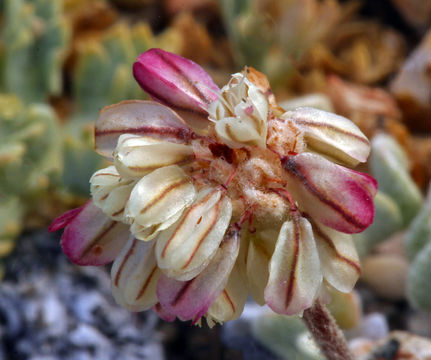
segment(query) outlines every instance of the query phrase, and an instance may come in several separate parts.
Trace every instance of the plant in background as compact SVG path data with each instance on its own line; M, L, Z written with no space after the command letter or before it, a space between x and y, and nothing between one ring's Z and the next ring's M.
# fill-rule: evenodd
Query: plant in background
M379 190L376 195L375 200L376 215L375 220L371 226L360 234L355 235L355 239L356 245L361 256L368 254L377 244L387 239L393 234L408 227L422 208L423 198L419 189L411 177L409 173L410 168L408 156L400 145L396 142L392 136L383 133L379 133L373 138L371 144L371 155L370 160L371 172L376 178L379 184Z
M62 169L61 154L61 144L59 138L59 130L56 117L49 106L41 104L33 104L26 107L16 96L0 94L0 220L0 257L7 255L13 248L15 238L21 232L23 216L31 209L35 208L40 196L45 195L51 183L55 181Z
M157 49L152 49L139 56L133 67L135 78L154 101L126 101L103 109L96 123L96 150L114 164L95 173L90 180L92 197L83 207L69 211L55 220L49 229L55 230L65 227L61 242L64 252L76 263L82 265L101 265L114 261L112 269L112 289L116 301L127 309L138 311L154 308L164 319L190 320L195 324L205 316L209 325L237 318L241 313L249 292L259 304L267 303L274 312L287 315L301 314L324 353L332 358L351 359L343 337L319 298L327 285L344 292L351 291L360 273L359 261L351 234L361 232L372 223L374 215L373 197L377 190L377 183L371 176L346 168L366 161L370 148L369 142L356 126L345 118L321 110L302 108L286 112L277 105L265 76L250 67L233 75L228 84L220 90L200 66L180 56Z
M314 0L248 0L234 1L225 0L221 2L223 15L228 33L234 47L237 63L242 65L249 64L265 72L273 84L279 86L288 83L290 88L294 85L307 92L314 91L323 91L325 87L325 73L335 73L361 83L372 84L384 78L399 66L399 60L403 52L403 43L401 38L394 30L384 29L375 22L359 20L355 18L358 8L358 2L342 3L331 0L318 1Z
M431 252L431 187L429 187L427 197L421 210L411 223L407 231L405 239L406 253L411 264L407 284L407 296L415 308L422 309L428 311L431 309L431 297L429 291L430 284Z
M2 34L0 38L1 49L0 54L0 91L7 93L16 93L24 102L43 102L51 95L59 95L62 90L62 77L61 70L65 53L69 38L69 29L61 14L62 2L54 0L5 0L4 4L3 15Z
M93 123L100 109L109 104L130 98L142 98L142 93L129 70L138 54L147 50L155 45L170 48L175 51L176 38L178 34L168 29L157 37L153 35L149 25L143 22L131 27L124 23L117 23L99 36L95 38L85 38L79 41L76 46L76 65L73 70L72 83L72 94L74 102L74 111L64 129L65 145L65 163L69 171L63 173L63 183L68 191L82 195L88 196L88 178L102 163L100 157L93 152Z

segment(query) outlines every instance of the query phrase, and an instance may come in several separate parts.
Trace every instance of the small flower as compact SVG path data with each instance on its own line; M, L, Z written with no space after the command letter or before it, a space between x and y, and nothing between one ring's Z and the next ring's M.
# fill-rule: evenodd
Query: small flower
M246 145L257 146L264 148L266 147L267 126L267 121L269 106L268 98L261 92L259 88L250 81L245 74L238 73L233 75L229 83L221 89L221 93L215 101L211 103L208 109L209 115L209 119L215 121L215 130L218 136L223 142L231 148L240 148Z
M220 90L198 64L158 49L152 49L140 56L134 66L135 78L156 101L126 101L103 109L96 123L95 138L96 150L114 164L95 173L91 179L92 199L81 208L73 210L53 221L51 231L66 227L61 240L65 253L79 265L101 265L114 260L112 271L112 290L117 303L132 311L154 310L164 319L171 321L177 317L197 323L205 316L209 325L237 318L241 313L249 292L260 305L266 303L276 312L282 314L298 314L312 305L324 286L331 286L343 292L350 292L360 273L359 260L350 234L362 231L372 223L374 214L373 197L378 189L374 178L345 167L365 162L371 145L358 128L344 117L307 107L284 112L277 105L264 75L250 68L233 75L229 83Z

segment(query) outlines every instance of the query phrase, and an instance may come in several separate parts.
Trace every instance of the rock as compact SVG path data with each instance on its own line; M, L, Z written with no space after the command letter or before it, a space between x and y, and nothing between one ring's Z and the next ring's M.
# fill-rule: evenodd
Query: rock
M355 345L352 349L357 357L357 360L375 360L386 359L395 360L410 359L427 360L431 358L431 340L426 338L402 331L393 331L385 338L374 343L367 355L364 350L369 347L369 343L363 342L362 347Z

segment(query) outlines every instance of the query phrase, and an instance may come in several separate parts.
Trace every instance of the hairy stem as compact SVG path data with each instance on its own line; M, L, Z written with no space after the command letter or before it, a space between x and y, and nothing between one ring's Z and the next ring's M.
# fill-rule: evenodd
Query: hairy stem
M303 315L303 319L306 325L324 356L329 360L354 360L354 357L348 348L344 335L337 325L334 319L325 306L318 299L312 307L304 311Z

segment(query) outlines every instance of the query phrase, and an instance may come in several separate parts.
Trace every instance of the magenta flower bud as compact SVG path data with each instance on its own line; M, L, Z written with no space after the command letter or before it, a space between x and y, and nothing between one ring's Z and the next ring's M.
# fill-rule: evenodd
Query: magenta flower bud
M164 51L160 49L151 49L140 55L133 66L133 73L135 78L142 88L155 100L176 110L206 115L208 106L210 103L218 98L219 88L213 81L207 72L198 65L192 61L175 54Z

